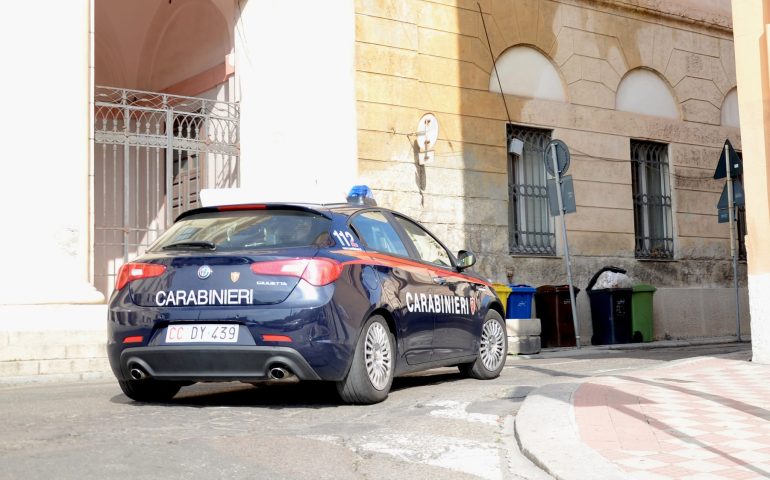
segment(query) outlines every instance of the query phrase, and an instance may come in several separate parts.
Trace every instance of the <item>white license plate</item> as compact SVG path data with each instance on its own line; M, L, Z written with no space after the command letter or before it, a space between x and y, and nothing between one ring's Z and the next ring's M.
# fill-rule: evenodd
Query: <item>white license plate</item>
M227 343L237 343L239 335L239 325L231 324L186 324L182 325L171 325L167 327L165 343L196 343L200 342Z

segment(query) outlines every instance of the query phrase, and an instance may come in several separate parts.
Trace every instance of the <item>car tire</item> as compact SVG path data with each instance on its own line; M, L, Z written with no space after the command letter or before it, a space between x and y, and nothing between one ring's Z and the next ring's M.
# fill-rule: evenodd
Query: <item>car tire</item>
M500 374L505 364L508 348L506 327L503 319L497 311L491 310L487 314L483 323L479 342L479 353L475 362L458 366L461 373L467 377L485 380L490 379L497 378Z
M179 391L183 385L177 382L163 381L148 379L142 380L119 380L119 385L124 394L128 397L136 401L153 402L167 401L174 397Z
M345 403L362 404L371 404L380 402L387 398L392 384L396 355L394 338L383 316L374 315L365 324L357 342L351 366L345 379L337 383L337 390L340 397Z

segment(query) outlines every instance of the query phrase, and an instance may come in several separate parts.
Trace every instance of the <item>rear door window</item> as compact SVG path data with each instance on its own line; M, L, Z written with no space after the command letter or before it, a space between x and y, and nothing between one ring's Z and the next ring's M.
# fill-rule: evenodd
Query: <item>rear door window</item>
M330 241L329 231L331 226L331 221L322 215L310 212L291 210L251 210L247 211L217 212L204 213L186 218L176 223L166 232L159 239L152 247L152 251L196 248L220 251L231 251L248 249L278 248L327 245Z
M393 227L388 221L384 214L378 211L367 211L355 216L351 222L351 224L368 248L375 251L393 254L405 257L409 256L407 249L397 233Z

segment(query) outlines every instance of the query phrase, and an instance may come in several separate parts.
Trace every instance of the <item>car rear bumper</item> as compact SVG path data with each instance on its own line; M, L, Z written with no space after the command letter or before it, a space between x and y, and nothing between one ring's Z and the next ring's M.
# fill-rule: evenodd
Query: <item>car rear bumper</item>
M121 351L118 365L113 365L116 376L125 380L132 378L130 370L138 368L149 378L164 380L193 381L259 381L268 379L270 368L279 367L289 371L302 380L322 380L299 352L291 348L270 346L150 346L144 347L127 348Z

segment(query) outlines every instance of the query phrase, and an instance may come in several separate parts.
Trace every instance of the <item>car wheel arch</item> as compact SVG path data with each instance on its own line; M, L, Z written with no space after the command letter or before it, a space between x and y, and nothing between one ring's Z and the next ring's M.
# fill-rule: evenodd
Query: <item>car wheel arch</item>
M373 316L378 315L384 318L390 331L394 336L396 340L396 343L398 343L399 336L397 330L396 322L394 317L392 313L388 310L384 308L378 308L371 312L366 319L367 320Z
M506 316L502 304L496 301L492 301L488 307L488 310L492 310L496 311L505 321Z
M401 345L401 335L399 335L397 322L395 314L391 311L383 306L379 306L379 307L370 312L368 316L362 320L362 326L373 316L379 315L384 318L390 332L394 337L395 343L394 341L395 350L394 355L397 359L399 354L403 349L403 345Z

